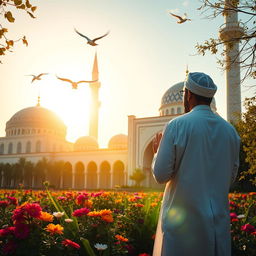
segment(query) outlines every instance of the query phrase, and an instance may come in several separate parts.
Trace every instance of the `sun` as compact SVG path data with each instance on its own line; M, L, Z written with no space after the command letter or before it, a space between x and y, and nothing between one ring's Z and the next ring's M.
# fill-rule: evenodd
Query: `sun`
M41 106L49 109L55 112L63 121L67 127L67 140L73 142L79 137L84 136L88 134L89 122L90 115L91 95L89 84L79 84L77 89L73 89L69 83L54 80L54 83L48 82L40 86Z

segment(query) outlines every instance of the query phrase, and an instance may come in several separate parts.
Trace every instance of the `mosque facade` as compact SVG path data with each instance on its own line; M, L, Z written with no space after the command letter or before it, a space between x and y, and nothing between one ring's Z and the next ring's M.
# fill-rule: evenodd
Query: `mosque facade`
M14 114L6 124L6 136L0 138L0 166L1 170L0 181L0 187L7 188L17 187L18 183L22 183L25 187L37 188L41 188L44 180L48 180L53 187L59 189L112 189L116 187L129 186L133 185L133 181L128 178L136 168L140 168L146 175L143 185L147 187L158 187L151 174L151 163L153 158L152 141L156 133L162 131L165 125L172 119L184 113L182 89L183 89L183 82L178 83L170 87L164 94L161 100L159 111L159 116L138 118L132 115L128 117L128 135L120 134L114 136L109 140L108 148L99 148L97 140L98 130L98 108L98 92L94 88L100 88L100 84L98 81L98 73L97 56L95 56L93 68L93 76L97 81L97 86L90 85L94 90L92 94L94 98L94 118L90 118L90 125L89 136L79 137L75 143L66 141L66 134L67 128L63 122L54 112L41 106L39 102L36 106L23 109ZM35 164L39 162L44 163L52 163L52 169L48 168L42 171L35 172L30 176L26 177L24 170L19 181L7 173L3 169L4 164L17 164L22 158ZM215 102L213 102L212 109L216 112Z

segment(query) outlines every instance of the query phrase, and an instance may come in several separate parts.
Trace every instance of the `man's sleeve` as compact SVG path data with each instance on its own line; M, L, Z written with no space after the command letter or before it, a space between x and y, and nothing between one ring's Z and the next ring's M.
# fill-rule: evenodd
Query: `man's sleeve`
M152 172L155 179L158 183L166 183L170 180L171 180L174 174L175 158L175 148L174 141L175 133L174 135L175 129L173 121L172 123L171 123L167 126L163 134L163 136L157 152L154 157L152 163Z

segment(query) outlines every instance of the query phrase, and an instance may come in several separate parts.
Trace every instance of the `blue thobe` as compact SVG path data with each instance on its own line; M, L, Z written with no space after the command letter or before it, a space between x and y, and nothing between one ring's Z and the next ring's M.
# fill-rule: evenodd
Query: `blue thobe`
M157 182L166 184L156 235L153 256L227 256L231 255L231 246L230 223L228 194L231 183L235 180L239 164L239 157L240 139L235 129L227 122L219 116L213 113L208 105L197 105L190 112L172 120L166 126L158 151L153 160L152 167L153 174Z

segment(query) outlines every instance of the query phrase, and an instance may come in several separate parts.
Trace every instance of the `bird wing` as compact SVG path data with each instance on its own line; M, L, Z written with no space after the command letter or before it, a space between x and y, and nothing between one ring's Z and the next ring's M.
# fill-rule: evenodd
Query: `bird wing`
M47 75L49 73L42 73L37 76L38 78L42 76L43 75Z
M181 16L176 15L172 13L170 13L171 15L179 19L179 20L183 20Z
M92 40L92 41L96 42L95 41L100 39L108 35L110 31L107 32L107 33L102 36L96 38Z
M65 81L71 83L73 83L73 81L69 79L65 78L63 78L56 76L59 80Z
M82 34L75 29L74 29L76 33L85 38L89 41L91 41L91 39L90 39L86 36Z

